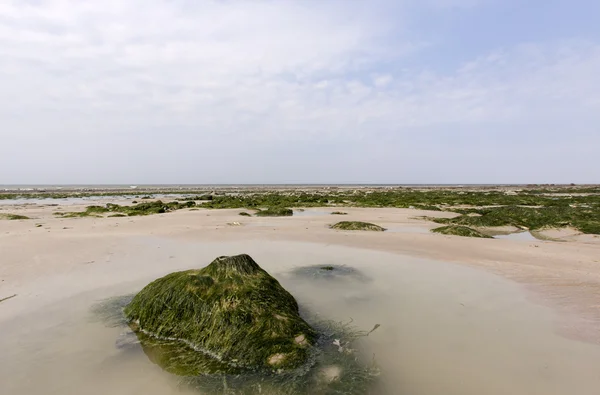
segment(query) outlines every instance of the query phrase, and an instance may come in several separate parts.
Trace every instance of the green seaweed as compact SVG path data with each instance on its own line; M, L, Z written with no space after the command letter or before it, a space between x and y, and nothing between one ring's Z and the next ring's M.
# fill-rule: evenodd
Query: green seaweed
M107 202L106 206L98 206L96 205L88 206L84 212L67 212L63 213L57 212L53 214L65 218L88 217L88 216L97 217L102 217L103 214L112 213L109 217L136 216L141 216L165 213L182 209L195 207L196 203L193 201L187 201L183 203L177 202L162 203L159 199L158 201L138 203L139 204L128 206L124 206Z
M532 230L548 228L573 227L584 233L600 234L600 211L572 206L568 204L556 204L540 207L504 206L469 210L469 212L479 214L478 216L471 216L463 210L463 215L452 218L438 218L432 220L437 223L480 227L513 226Z
M293 210L288 208L282 207L270 207L264 210L260 210L255 213L255 216L262 217L270 217L289 216L293 216Z
M251 214L246 212L240 212L239 215L242 216L251 217Z
M484 238L492 238L492 237L476 230L465 226L453 225L446 226L437 228L431 230L432 232L447 235L451 235L467 237Z
M63 218L75 218L88 217L92 217L101 218L102 216L97 214L93 212L83 211L85 212L58 212L54 214Z
M220 257L203 269L172 273L151 283L138 293L124 311L143 342L146 335L168 343L166 349L172 350L172 354L159 353L163 359L160 364L172 373L184 375L208 373L237 373L247 370L266 370L293 369L304 364L316 339L315 331L300 317L296 301L280 284L247 255ZM176 345L180 345L176 351L172 349Z
M255 395L259 394L282 395L310 395L317 394L362 395L376 392L380 370L373 358L368 358L363 351L362 340L379 327L377 324L371 331L361 331L347 323L313 320L308 316L319 335L315 350L309 363L299 369L268 374L253 372L243 375L233 375L190 377L183 380L184 385L198 390L203 393L216 394Z
M386 229L378 225L370 223L358 221L342 221L330 226L332 229L343 230L349 230L378 231L385 231Z
M331 215L347 215L348 213L340 211L335 211L331 212Z
M13 214L0 214L0 219L11 220L27 220L32 218L23 215Z

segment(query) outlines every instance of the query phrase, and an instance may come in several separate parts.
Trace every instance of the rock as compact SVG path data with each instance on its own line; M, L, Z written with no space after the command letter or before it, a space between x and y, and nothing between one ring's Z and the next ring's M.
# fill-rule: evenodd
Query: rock
M255 216L262 217L272 217L289 216L293 216L293 210L288 208L282 207L270 207L264 210L260 210L255 213Z
M249 255L219 257L203 269L172 273L151 283L135 296L125 310L126 316L151 359L173 374L190 375L216 373L235 373L248 370L257 371L277 371L294 369L306 363L317 336L314 330L300 317L296 300L277 281L265 271Z
M298 267L291 271L292 277L301 278L303 277L312 281L317 280L339 281L350 280L366 282L371 280L360 271L350 266L329 264L330 265L317 265Z
M377 231L381 232L386 230L386 229L378 225L370 223L357 221L342 221L330 226L332 229L345 230L356 230L373 231Z
M450 235L467 237L486 238L493 238L485 234L474 229L465 226L455 225L446 226L437 228L431 230L431 232L438 233L446 235Z
M334 365L332 366L328 366L323 368L320 373L321 378L326 382L329 383L340 380L342 373L342 369L338 366Z

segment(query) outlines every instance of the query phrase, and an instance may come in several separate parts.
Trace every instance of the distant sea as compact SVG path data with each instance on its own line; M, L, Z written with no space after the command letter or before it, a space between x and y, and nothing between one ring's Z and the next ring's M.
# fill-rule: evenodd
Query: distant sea
M389 187L465 187L508 186L514 186L520 184L50 184L46 185L42 184L33 185L4 185L0 184L0 190L9 191L43 191L72 190L116 190L133 189L150 190L154 189L159 190L201 190L215 188L226 188L230 189L241 188L294 188L327 187L351 187L362 188Z

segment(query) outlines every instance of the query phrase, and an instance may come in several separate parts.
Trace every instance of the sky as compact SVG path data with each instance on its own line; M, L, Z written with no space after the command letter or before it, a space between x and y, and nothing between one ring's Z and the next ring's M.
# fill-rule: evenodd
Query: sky
M600 183L600 2L596 0L181 0L78 1L62 0L5 0L0 3L0 184L322 183Z

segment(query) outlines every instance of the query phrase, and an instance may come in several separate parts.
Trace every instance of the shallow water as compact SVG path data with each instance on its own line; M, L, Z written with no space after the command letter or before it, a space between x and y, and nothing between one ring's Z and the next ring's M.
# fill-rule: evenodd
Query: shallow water
M526 231L527 232L520 232L503 235L498 235L494 236L494 238L499 239L505 239L521 241L539 241L539 239L535 238L530 232Z
M331 215L331 211L316 210L310 209L306 209L304 210L293 210L293 216L304 216L302 217L309 216L320 216Z
M275 277L304 305L325 318L347 321L353 319L356 326L368 330L378 323L382 326L367 338L367 344L382 369L383 394L432 395L579 394L596 394L600 384L597 368L600 363L600 347L565 339L553 333L554 316L548 309L532 304L519 286L483 271L451 264L391 254L343 247L284 242L190 243L148 238L131 239L110 262L85 266L66 277L46 278L38 309L20 309L22 295L1 304L6 314L0 317L0 393L13 395L46 394L133 394L164 395L193 393L178 387L176 379L151 363L139 348L124 350L116 347L123 329L108 327L94 320L89 308L101 299L137 291L149 281L168 272L207 265L216 256L246 252ZM360 272L361 277L308 278L296 274L295 267L344 265ZM92 289L81 279L94 277L97 288ZM9 318L8 311L21 312Z
M184 199L188 197L180 194L149 194L141 193L138 198L136 195L113 195L91 196L79 197L57 198L28 198L6 199L0 199L0 206L19 205L48 205L50 204L63 206L91 204L103 204L118 201L124 202L125 201L137 200L139 202L143 202L146 200L141 198L148 195L153 199Z
M90 204L96 203L101 204L109 202L136 200L132 197L122 196L118 196L98 196L63 198L42 198L44 199L35 198L0 199L0 206L19 205L55 205L66 206Z

